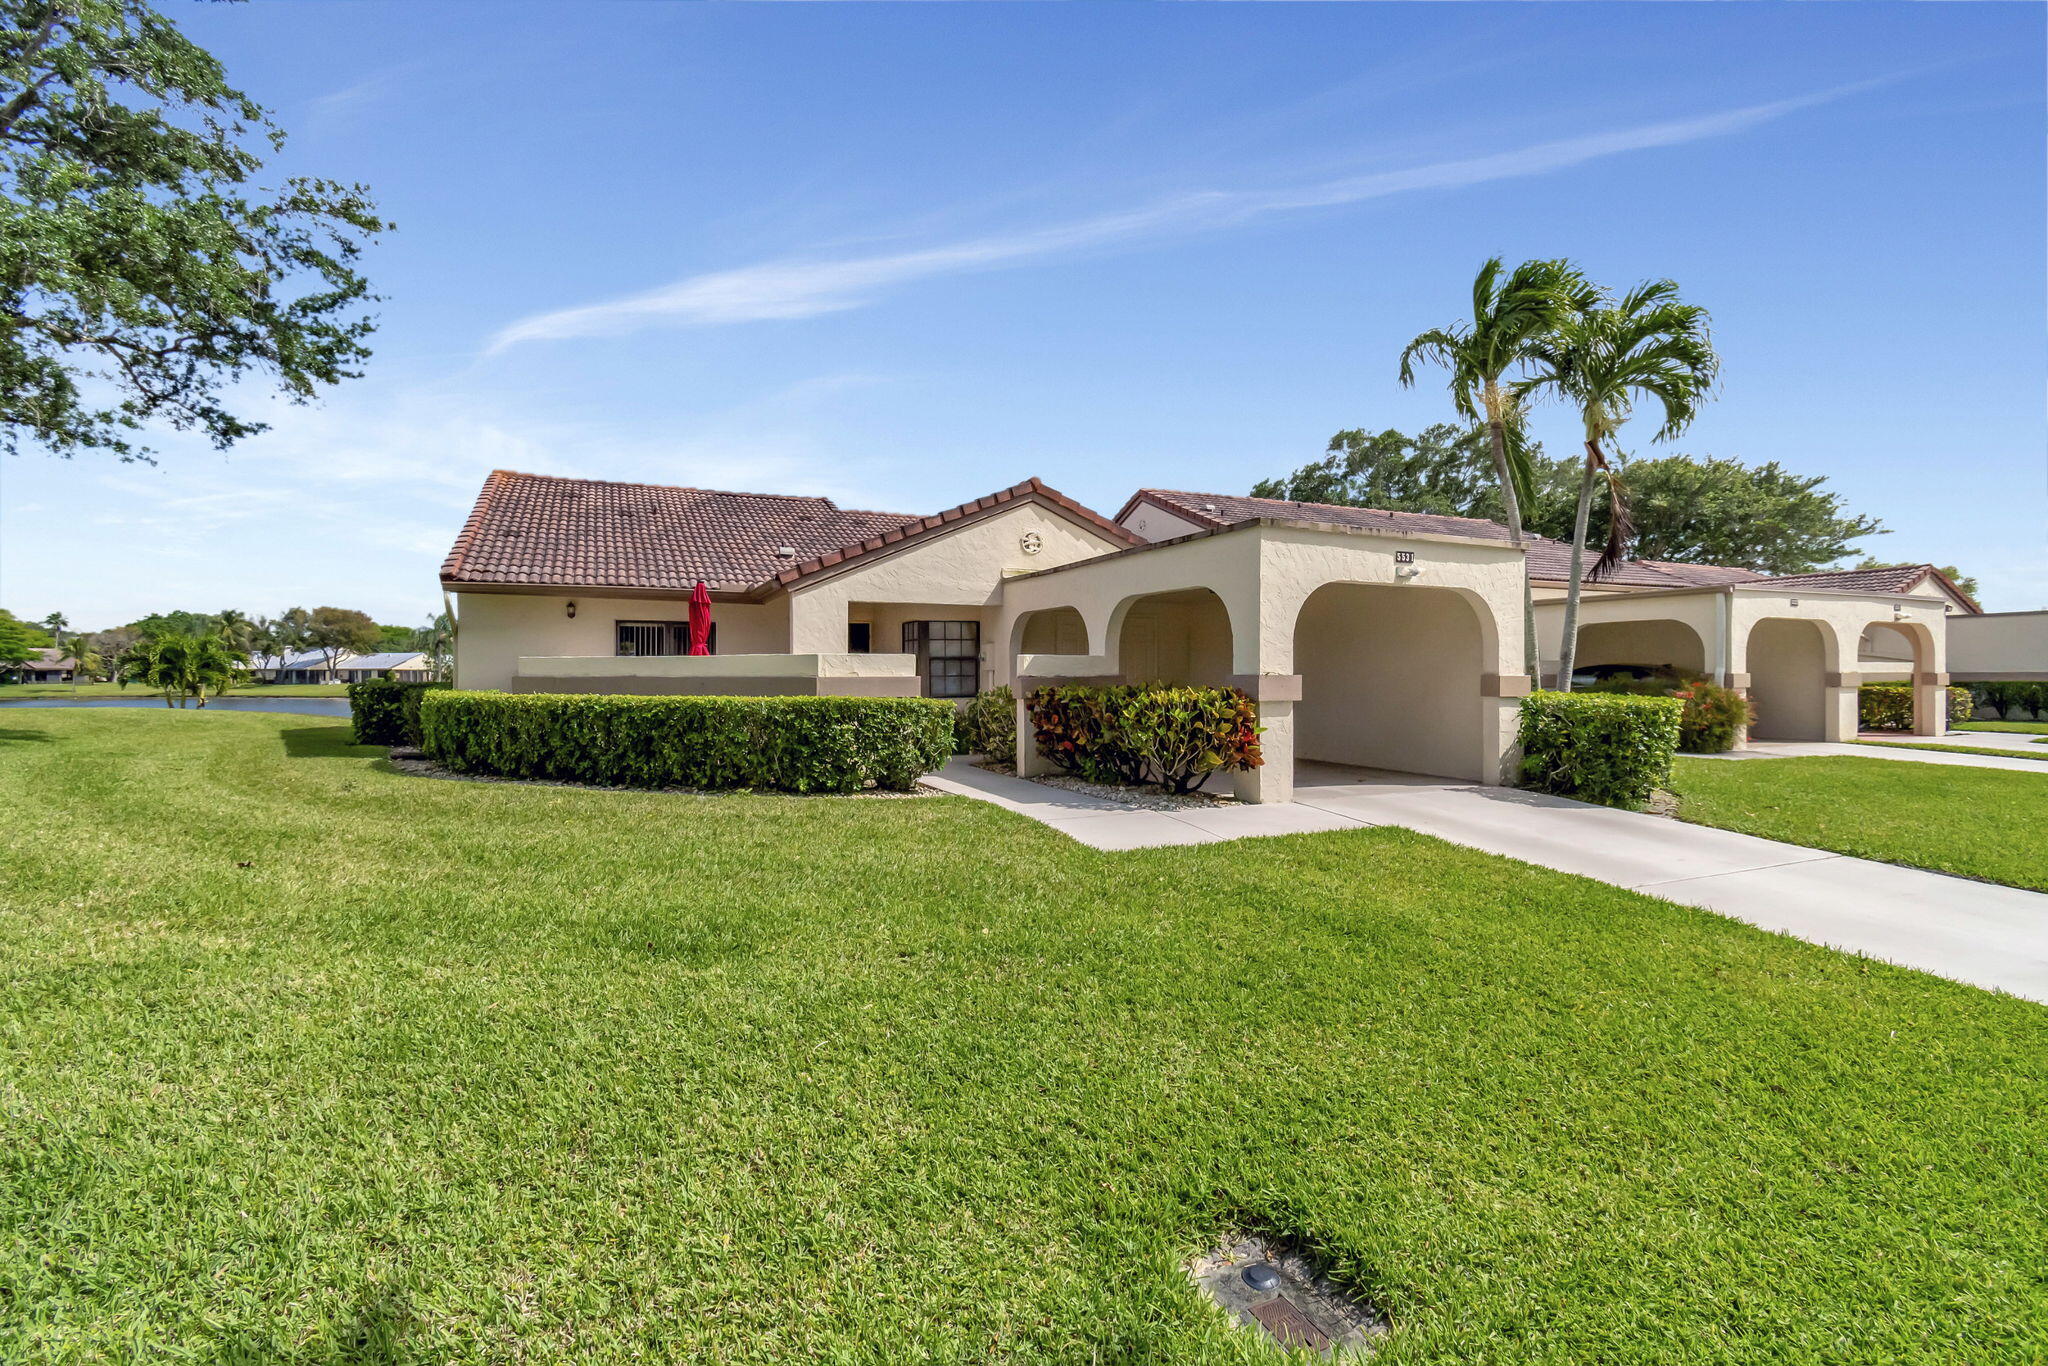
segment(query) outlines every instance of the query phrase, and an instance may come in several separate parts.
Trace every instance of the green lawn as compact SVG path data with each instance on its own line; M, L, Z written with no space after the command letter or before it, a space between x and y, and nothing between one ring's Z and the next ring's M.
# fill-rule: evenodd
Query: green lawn
M2015 1362L2048 1354L2041 1231L2048 1219L2048 1009L1759 932L1734 921L1387 828L1111 855L965 798L685 797L402 778L315 717L134 711L12 713L0 731L0 1360L88 1362L1270 1362L1186 1287L1179 1265L1232 1226L1293 1231L1390 1310L1383 1363ZM1686 766L1775 771L1803 761Z
M1970 730L2048 735L2048 721L1975 721L1953 726L1950 730Z
M1847 854L2048 891L2048 771L2040 773L1847 757L1819 757L1732 761L1679 758L1673 782L1681 819Z
M1856 740L1849 743L1896 749L1917 749L2015 759L2048 761L2048 753L2037 753L2017 749L1918 742L1871 740Z
M18 684L0 685L0 701L129 696L151 696L150 690L137 686L123 687L114 683L87 683L78 685L64 684ZM346 697L346 684L316 685L281 685L264 684L233 688L227 696L320 697Z

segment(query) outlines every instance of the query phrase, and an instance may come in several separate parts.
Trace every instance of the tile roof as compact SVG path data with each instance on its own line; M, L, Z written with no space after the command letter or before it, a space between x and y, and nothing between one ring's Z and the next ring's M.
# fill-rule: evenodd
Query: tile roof
M1917 564L1864 569L1821 571L1806 574L1770 577L1766 582L1771 586L1801 587L1822 590L1903 594L1911 591L1930 577L1972 612L1981 612L1981 608L1944 573L1932 564Z
M444 584L547 585L689 592L698 581L727 593L760 593L1023 499L1058 506L1118 543L1136 543L1136 536L1034 479L931 516L841 509L829 499L562 478L501 470L492 472L440 573Z
M1468 537L1477 540L1506 541L1507 528L1491 520L1149 488L1137 491L1118 514L1122 519L1138 502L1148 500L1208 529L1261 517L1290 521L1312 521L1352 527ZM1878 593L1906 593L1931 575L1973 611L1981 610L1933 565L1914 565L1886 569L1826 571L1810 574L1774 577L1743 568L1652 560L1630 560L1595 582L1600 586L1663 589L1749 584ZM1530 575L1538 582L1564 583L1569 581L1570 545L1533 534L1525 537Z
M1441 535L1504 542L1509 538L1504 525L1485 519L1147 488L1138 491L1118 516L1126 514L1138 501L1148 499L1209 529L1259 517L1288 521L1311 521L1364 529ZM1694 578L1695 570L1713 574L1758 576L1717 567L1669 565L1661 562L1629 561L1596 582L1602 585L1651 588L1676 588L1731 581L1725 577ZM1564 582L1569 575L1570 545L1530 534L1524 537L1531 576L1541 582Z

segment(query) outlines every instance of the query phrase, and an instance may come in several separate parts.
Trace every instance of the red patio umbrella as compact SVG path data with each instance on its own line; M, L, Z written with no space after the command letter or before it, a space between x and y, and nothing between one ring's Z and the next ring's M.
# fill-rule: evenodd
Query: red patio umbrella
M695 585L689 603L689 654L694 656L711 654L710 641L712 619L711 598L706 584L700 580Z

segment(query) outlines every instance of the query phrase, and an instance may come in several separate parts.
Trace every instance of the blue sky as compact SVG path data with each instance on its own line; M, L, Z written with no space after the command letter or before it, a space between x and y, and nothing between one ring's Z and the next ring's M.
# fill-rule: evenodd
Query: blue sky
M436 568L489 468L833 496L847 505L926 513L1034 475L1109 513L1139 484L1232 492L1314 457L1342 426L1419 428L1449 413L1441 387L1398 388L1394 359L1415 331L1460 317L1481 259L1564 255L1614 285L1667 275L1713 312L1725 377L1719 396L1676 449L1816 472L1895 532L1866 544L1885 558L1955 562L1978 576L1993 610L2048 606L2048 343L2044 343L2043 8L2032 5L777 6L256 4L172 10L294 134L279 168L368 182L397 229L367 261L385 303L370 373L308 410L250 396L276 429L223 455L167 435L157 468L28 455L0 464L0 605L97 628L160 609L345 604L408 623L437 607ZM1572 421L1553 410L1536 423L1554 450L1572 446Z

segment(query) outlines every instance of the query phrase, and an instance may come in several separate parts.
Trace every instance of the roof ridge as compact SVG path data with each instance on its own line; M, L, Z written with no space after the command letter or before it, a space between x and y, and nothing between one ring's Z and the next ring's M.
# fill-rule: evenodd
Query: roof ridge
M1223 498L1241 501L1284 504L1288 506L1374 513L1390 516L1412 516L1481 523L1506 529L1504 525L1494 519L1449 513L1419 512L1397 509L1379 508L1353 504L1334 504L1302 500L1271 498L1251 494L1239 495L1147 487L1136 491L1141 495L1147 493L1194 498ZM1524 538L1532 538L1538 534L1524 530Z
M548 474L496 469L492 475L504 475L513 478L569 483L605 485L619 487L648 488L689 493L825 503L835 511L912 519L919 515L876 509L841 508L829 495L811 495L765 492L651 482L644 480L598 479L581 476Z

